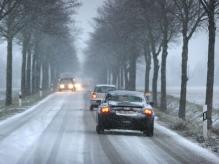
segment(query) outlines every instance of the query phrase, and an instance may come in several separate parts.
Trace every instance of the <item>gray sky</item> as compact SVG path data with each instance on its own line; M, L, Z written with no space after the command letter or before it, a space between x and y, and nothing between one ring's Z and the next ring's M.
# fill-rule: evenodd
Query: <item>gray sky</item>
M104 0L81 0L82 4L83 5L79 8L78 13L76 17L77 26L80 28L81 32L81 33L77 42L77 45L76 45L78 49L80 61L81 60L83 59L83 55L82 52L83 50L86 46L86 42L89 38L89 33L93 31L92 24L92 18L96 17L97 15L97 11L98 7L99 7L103 4Z

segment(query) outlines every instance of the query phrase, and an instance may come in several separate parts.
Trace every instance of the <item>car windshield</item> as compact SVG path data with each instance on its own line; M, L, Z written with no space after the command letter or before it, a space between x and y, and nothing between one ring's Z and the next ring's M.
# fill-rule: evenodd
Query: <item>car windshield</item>
M94 91L98 93L105 93L116 90L116 88L114 87L104 86L100 86L102 87L96 87Z
M144 100L140 97L129 95L110 95L107 99L109 100L107 101L111 101L124 102L141 102Z
M60 82L62 84L66 84L73 83L73 80L71 79L61 79Z

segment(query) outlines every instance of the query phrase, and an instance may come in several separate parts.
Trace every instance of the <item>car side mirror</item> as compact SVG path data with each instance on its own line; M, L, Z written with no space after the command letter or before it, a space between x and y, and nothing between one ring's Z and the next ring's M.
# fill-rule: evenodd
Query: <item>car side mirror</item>
M153 107L154 107L154 102L150 102L149 104Z

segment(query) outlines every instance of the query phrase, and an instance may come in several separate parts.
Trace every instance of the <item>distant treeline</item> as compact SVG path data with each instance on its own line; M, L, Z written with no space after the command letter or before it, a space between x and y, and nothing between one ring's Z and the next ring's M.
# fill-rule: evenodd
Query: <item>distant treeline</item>
M22 96L24 97L28 95L36 93L41 89L48 89L52 83L55 83L60 73L67 71L74 71L78 66L78 60L76 54L76 49L74 44L75 34L71 29L76 29L73 18L76 8L81 4L76 0L4 0L0 0L0 33L1 39L7 43L6 74L0 74L1 81L6 78L5 86L6 90L6 97L5 104L8 105L12 104L12 89L13 87L12 83L13 57L13 48L14 44L19 44L22 49L21 55L22 57L22 67L17 69L21 69L21 88Z

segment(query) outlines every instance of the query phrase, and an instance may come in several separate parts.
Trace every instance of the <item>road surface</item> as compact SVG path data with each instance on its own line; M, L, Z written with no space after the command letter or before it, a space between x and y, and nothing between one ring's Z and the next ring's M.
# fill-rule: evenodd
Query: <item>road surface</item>
M97 135L95 131L95 112L91 112L86 108L83 93L56 93L49 96L42 101L25 112L8 119L0 123L0 164L75 164L79 163L92 164L133 164L147 164L145 163L153 164L160 163L164 164L179 163L219 163L219 158L210 152L194 144L173 132L163 127L156 123L155 128L155 133L154 137L144 137L140 132L126 131L109 131L102 135Z

